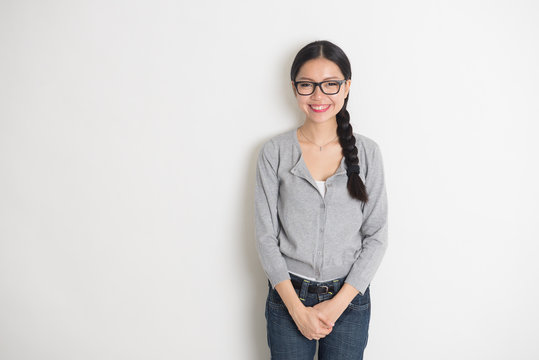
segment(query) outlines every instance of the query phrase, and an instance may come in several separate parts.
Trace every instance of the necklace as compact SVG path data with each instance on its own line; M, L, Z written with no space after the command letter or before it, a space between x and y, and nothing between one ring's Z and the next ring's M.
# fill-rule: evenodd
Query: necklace
M310 142L320 147L320 151L322 151L323 146L325 146L335 140L338 136L338 135L334 138L325 144L323 145L316 144L316 143L312 141L306 136L305 135L302 130L301 127L299 129L302 135Z

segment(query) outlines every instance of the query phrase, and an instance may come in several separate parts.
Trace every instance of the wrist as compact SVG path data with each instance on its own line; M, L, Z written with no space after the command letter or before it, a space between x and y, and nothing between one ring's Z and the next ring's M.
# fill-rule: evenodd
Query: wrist
M341 310L343 310L347 308L350 302L345 296L337 296L337 295L330 299L335 305L335 306Z
M289 312L292 317L295 318L306 310L306 306L298 299L298 302L294 302L294 304L289 308Z
M339 291L332 299L333 300L337 303L338 303L341 308L345 309L359 292L358 291L357 289L346 283L345 283L341 289Z

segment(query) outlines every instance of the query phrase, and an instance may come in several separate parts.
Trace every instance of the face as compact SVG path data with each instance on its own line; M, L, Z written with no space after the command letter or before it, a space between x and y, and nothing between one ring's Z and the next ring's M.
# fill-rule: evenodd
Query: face
M312 121L316 123L320 123L328 121L336 121L336 114L340 111L344 104L344 100L348 94L352 80L347 80L341 87L338 93L334 95L327 95L322 92L319 86L316 86L315 91L310 95L305 96L298 94L293 82L292 83L293 90L299 107L306 115L306 121ZM304 80L318 82L329 80L343 80L344 77L338 66L333 62L324 58L318 58L307 61L303 64L300 69L295 80L297 81Z

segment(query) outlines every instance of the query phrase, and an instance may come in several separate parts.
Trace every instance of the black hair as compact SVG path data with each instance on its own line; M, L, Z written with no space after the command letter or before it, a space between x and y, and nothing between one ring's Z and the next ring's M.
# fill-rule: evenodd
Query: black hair
M324 40L318 40L310 43L304 46L297 54L292 64L290 74L291 80L295 81L297 75L302 65L309 60L320 58L325 58L335 63L340 69L346 80L351 79L351 66L348 58L342 49L331 42ZM356 146L356 141L350 121L350 115L346 110L349 94L345 98L343 108L336 114L337 128L337 133L347 167L350 168L354 165L359 166L358 150ZM347 186L350 196L364 202L368 202L368 197L365 185L357 172L348 172L348 179Z

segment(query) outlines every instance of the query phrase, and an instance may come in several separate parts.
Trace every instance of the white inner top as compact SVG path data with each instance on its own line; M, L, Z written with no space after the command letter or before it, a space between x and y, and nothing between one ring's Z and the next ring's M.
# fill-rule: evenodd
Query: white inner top
M298 276L312 281L319 282L328 282L334 280L334 279L321 280L317 280L313 278L309 277L302 275L294 272L288 271L291 273Z
M321 181L315 180L316 183L323 198L325 195L326 188L325 185L325 181Z

